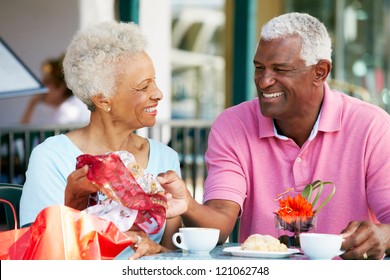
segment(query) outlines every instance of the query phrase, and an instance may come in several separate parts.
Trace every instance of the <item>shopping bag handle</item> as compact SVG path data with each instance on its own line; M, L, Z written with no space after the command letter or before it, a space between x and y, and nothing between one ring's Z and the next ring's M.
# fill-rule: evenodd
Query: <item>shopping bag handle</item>
M4 199L1 199L0 197L0 202L5 203L9 205L11 207L14 218L15 230L17 230L17 221L16 212L14 206L8 201Z

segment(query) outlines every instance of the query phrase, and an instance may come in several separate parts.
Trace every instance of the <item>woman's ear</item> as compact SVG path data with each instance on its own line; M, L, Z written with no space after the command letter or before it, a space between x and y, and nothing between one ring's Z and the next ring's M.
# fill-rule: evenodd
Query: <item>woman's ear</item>
M94 104L96 108L98 108L107 112L110 112L111 110L111 103L110 99L106 99L102 94L100 94L93 96L91 99Z
M331 64L329 60L323 59L324 60L320 60L315 66L315 73L314 84L320 86L325 82L329 74L331 69Z

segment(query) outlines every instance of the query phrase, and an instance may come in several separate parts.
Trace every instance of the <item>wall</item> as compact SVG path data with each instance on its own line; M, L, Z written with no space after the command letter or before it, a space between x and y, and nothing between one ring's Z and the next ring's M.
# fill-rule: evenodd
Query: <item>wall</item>
M282 0L275 0L271 1L265 0L260 0L259 2L258 0L257 11L258 15L257 18L256 39L257 41L260 35L261 27L271 19L274 17L279 15L283 13L283 7L284 1Z
M40 78L40 64L45 58L58 56L66 47L74 32L79 26L79 0L36 0L32 1L28 0L0 0L0 35L29 68ZM22 97L20 98L14 98L0 99L0 126L18 122L29 98L27 97Z
M75 31L81 27L112 18L114 13L113 8L113 0L4 0L0 0L0 35L29 68L40 78L40 63L48 57L55 57L65 50ZM164 94L164 98L159 109L158 119L170 119L170 103L171 98L170 77L171 73L170 62L170 51L171 41L170 37L171 13L171 0L140 0L140 25L149 40L149 53L153 60L156 68L157 82ZM29 97L0 99L0 126L7 126L18 123L25 108Z

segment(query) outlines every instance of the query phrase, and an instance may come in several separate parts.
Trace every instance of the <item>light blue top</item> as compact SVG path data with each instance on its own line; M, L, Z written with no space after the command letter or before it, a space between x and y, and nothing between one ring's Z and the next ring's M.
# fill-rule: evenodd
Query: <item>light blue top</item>
M83 153L73 143L66 135L62 134L53 137L49 137L32 151L26 175L26 181L23 187L23 191L20 204L20 222L21 226L32 223L40 211L49 206L53 205L64 204L64 193L67 182L68 175L75 170L76 162L76 158ZM160 173L169 170L175 170L180 176L180 165L177 152L165 145L152 139L148 139L150 148L149 159L147 167L145 171L156 176ZM164 230L162 230L158 233L149 237L159 243L162 237Z

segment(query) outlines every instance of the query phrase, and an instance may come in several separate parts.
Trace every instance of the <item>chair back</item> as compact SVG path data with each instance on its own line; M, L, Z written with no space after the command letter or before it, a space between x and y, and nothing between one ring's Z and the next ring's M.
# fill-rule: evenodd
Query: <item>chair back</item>
M19 211L20 203L20 199L22 194L22 190L23 186L22 185L14 184L0 183L0 198L6 200L12 204L14 208L16 215L17 228L20 228ZM4 206L5 213L0 213L1 221L0 223L2 227L5 223L6 230L10 230L15 229L15 224L14 217L12 209L9 204L4 203L0 203ZM4 221L4 219L2 215L6 216Z

